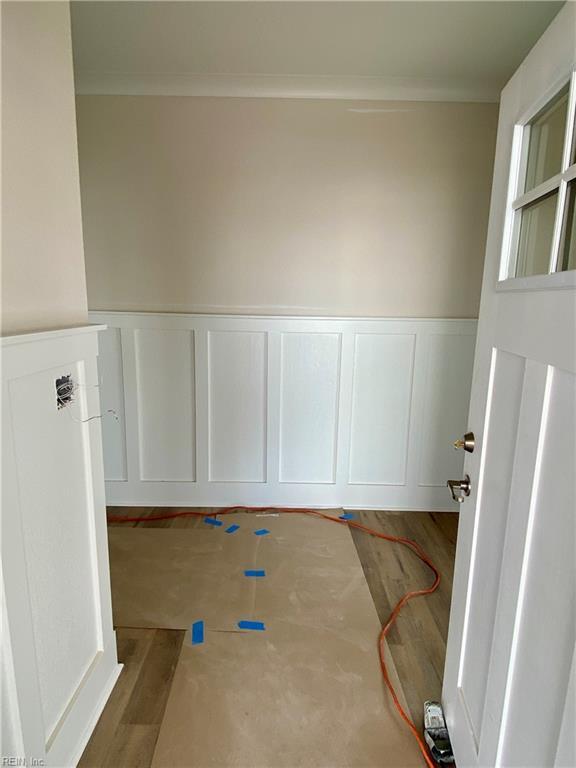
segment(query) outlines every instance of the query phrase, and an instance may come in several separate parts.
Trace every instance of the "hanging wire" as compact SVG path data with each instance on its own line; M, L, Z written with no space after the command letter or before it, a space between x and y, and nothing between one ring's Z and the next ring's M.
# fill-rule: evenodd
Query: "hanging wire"
M57 405L59 409L65 408L75 402L76 402L75 395L80 388L94 387L99 388L101 384L81 384L74 381L70 375L57 379L56 383ZM93 420L101 419L106 415L111 413L117 422L119 419L117 412L113 409L107 409L105 413L99 414L82 419L76 418L68 408L68 416L76 423L86 423Z

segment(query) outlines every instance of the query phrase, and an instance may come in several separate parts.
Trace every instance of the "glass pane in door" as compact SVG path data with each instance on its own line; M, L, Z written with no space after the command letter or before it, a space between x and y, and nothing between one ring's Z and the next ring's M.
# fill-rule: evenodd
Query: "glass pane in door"
M567 202L566 212L564 222L564 229L562 239L561 270L576 270L576 182L572 181L568 187Z
M527 126L528 142L528 151L524 192L528 191L560 172L561 168L568 103L568 86L565 86Z
M556 191L519 210L517 214L521 216L515 275L518 277L542 274L547 274L549 270L550 259L558 193Z

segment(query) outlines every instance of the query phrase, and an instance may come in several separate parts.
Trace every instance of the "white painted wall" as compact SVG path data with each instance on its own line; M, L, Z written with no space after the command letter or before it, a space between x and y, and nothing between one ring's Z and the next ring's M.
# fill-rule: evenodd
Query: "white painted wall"
M69 7L67 2L9 2L1 2L2 32L2 290L1 312L2 334L85 324L87 319L86 283L83 250Z
M89 306L93 310L392 317L473 317L477 316L484 251L497 113L496 104L172 97L166 96L81 96L77 98L79 147Z
M476 327L474 320L420 320L259 317L92 312L92 321L106 323L99 361L102 407L115 409L119 418L106 417L103 423L108 504L117 505L219 506L238 503L283 505L415 509L453 509L445 480L461 476L463 454L454 450L451 442L465 432Z

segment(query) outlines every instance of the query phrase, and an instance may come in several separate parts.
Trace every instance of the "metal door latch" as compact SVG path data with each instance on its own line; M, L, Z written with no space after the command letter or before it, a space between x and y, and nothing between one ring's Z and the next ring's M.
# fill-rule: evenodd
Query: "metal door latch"
M447 485L450 489L453 500L462 503L466 497L470 495L471 485L470 478L467 473L464 478L460 480L448 480Z

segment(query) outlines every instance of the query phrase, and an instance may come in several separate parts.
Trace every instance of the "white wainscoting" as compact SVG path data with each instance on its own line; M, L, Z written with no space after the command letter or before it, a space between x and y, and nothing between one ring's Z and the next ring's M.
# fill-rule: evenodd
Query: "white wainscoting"
M2 757L26 760L26 765L75 766L120 672L112 624L100 420L82 421L100 412L97 369L98 329L86 327L3 338L2 343L3 418L2 423L2 564L3 619L2 656L3 681ZM55 379L70 373L78 387L74 402L65 408L57 408ZM114 336L108 332L105 344Z
M462 474L463 456L451 444L466 431L476 328L476 320L262 317L106 312L91 312L91 321L109 325L103 335L99 362L102 408L116 410L118 421L108 417L103 426L107 502L111 505L221 506L231 504L454 510L445 482Z

